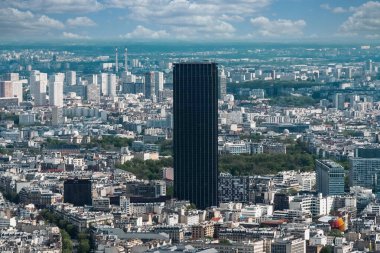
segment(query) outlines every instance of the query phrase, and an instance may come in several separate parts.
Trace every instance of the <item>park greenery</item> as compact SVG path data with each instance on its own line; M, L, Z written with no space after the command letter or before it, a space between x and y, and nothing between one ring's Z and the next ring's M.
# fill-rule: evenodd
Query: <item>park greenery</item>
M94 140L90 143L100 145L103 149L107 150L115 148L118 148L130 146L132 145L133 139L129 138L125 138L109 135L103 135L101 139Z
M282 89L291 88L310 88L316 86L328 85L325 83L321 83L306 81L286 81L276 80L272 81L264 80L253 80L255 81L251 81L239 83L235 84L236 83L229 83L227 86L229 92L233 92L240 88L259 89L266 89L269 87L284 88Z
M133 159L121 165L118 165L118 168L123 170L128 171L134 174L139 178L152 180L157 179L161 179L162 177L162 168L165 167L172 167L173 165L173 159L171 158L162 158L159 160L148 160L144 161L140 159Z
M222 172L227 172L233 175L256 175L275 174L282 171L287 170L313 171L315 167L315 160L313 155L309 154L301 142L295 142L297 143L287 145L287 154L267 154L243 155L224 154L219 157L219 170Z
M43 218L50 223L54 224L59 227L61 232L62 238L62 252L65 253L73 252L73 244L72 239L78 240L78 252L82 252L85 253L90 252L91 248L90 244L89 235L88 233L82 233L84 232L79 233L77 229L71 224L49 210L44 208L40 213Z
M279 97L274 98L276 99L271 99L269 102L270 105L275 106L280 106L299 107L303 107L314 106L318 101L308 96L281 96Z
M266 154L244 155L222 154L219 157L219 170L222 172L227 172L233 175L257 175L274 174L286 170L313 171L315 167L315 159L307 150L303 143L298 141L297 142L290 139L282 140L282 142L287 144L287 154ZM118 168L133 173L139 178L152 180L162 178L162 167L173 167L173 158L163 158L159 160L148 160L144 161L139 159L134 159L118 166ZM259 137L253 134L253 138L257 138Z

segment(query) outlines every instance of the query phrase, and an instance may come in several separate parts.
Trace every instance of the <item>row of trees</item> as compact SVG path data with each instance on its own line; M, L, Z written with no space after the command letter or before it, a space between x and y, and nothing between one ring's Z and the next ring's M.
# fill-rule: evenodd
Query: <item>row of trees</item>
M79 244L78 248L78 252L82 252L85 253L90 252L91 248L90 246L89 235L88 233L79 233L76 227L64 220L60 217L49 210L45 209L40 213L44 219L53 224L57 225L60 229L62 237L62 249L63 253L69 253L73 252L73 244L72 239L78 240Z

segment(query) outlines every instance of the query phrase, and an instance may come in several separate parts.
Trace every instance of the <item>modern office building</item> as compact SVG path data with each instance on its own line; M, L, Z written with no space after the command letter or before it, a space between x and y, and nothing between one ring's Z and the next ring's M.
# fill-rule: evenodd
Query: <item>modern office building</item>
M174 160L174 197L183 200L188 200L199 208L203 209L218 204L218 147L217 143L218 133L218 108L217 104L218 92L218 69L216 63L206 62L199 63L180 63L174 64L173 77L174 103L174 130L173 134Z
M69 179L65 180L64 185L64 202L73 204L76 206L92 205L92 183L90 179L79 179L75 178L77 179Z
M373 189L375 193L380 193L380 158L350 158L350 186L361 186L366 188Z
M145 74L145 85L144 92L145 98L150 99L154 94L155 96L155 73L153 72L149 72Z
M316 160L316 184L317 192L323 194L323 196L338 195L344 194L344 181L345 173L343 167L337 163L330 160Z

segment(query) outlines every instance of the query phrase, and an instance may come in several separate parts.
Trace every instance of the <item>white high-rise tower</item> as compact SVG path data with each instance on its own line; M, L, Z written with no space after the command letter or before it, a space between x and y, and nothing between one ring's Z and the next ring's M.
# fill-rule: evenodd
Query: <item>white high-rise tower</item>
M59 73L54 75L49 79L49 105L52 106L59 107L63 107L63 91L64 75L63 73Z
M118 73L118 50L116 47L116 51L115 54L116 52L115 63L115 72Z

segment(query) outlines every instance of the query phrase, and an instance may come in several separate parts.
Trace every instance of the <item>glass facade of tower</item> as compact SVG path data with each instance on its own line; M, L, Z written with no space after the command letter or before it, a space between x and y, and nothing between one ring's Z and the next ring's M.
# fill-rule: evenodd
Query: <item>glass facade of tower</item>
M174 196L181 200L189 200L199 208L203 209L208 207L217 205L218 175L218 147L217 143L218 135L218 70L216 63L204 62L199 63L179 63L174 65L173 78L174 100L174 130L173 135L174 157Z

